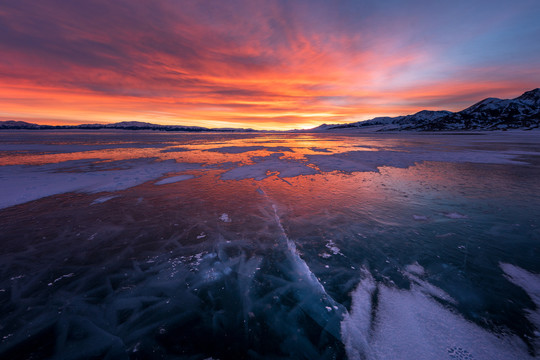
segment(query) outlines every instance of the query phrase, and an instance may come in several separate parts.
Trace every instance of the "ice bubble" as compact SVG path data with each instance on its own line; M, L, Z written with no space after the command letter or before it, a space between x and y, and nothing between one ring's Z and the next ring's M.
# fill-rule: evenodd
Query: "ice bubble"
M339 255L337 254L343 255L340 250L332 240L329 240L327 244L325 246L335 255Z
M438 234L435 236L438 238L442 238L449 237L455 235L455 233L449 232L450 233Z
M443 215L448 218L453 219L465 219L469 217L466 215L455 212L450 212L452 213L444 213Z

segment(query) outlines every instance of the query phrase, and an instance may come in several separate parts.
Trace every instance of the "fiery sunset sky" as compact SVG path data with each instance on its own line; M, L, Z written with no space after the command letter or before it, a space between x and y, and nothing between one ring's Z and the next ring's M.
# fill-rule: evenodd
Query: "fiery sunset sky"
M131 121L216 127L249 127L257 129L309 128L324 123L352 122L384 115L406 115L424 109L457 111L489 96L511 98L540 85L540 0L447 1L351 0L346 1L296 0L212 0L95 0L81 1L59 0L5 0L0 3L0 120L20 120L44 124L71 124Z

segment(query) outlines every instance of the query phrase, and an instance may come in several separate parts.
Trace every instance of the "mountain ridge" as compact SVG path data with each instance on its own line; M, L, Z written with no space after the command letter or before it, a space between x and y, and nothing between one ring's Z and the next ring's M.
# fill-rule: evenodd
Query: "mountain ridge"
M531 129L540 127L540 87L526 92L514 99L502 99L491 97L482 100L458 112L422 110L414 114L394 117L378 117L373 119L345 124L328 125L324 124L310 130L319 131L327 131L345 129L366 129L380 127L375 131L443 131L466 130L497 130L520 129Z
M315 128L304 130L292 130L292 132L314 132L341 131L359 129L374 131L472 131L522 129L526 130L540 128L540 87L526 92L513 99L502 99L491 97L482 100L458 112L454 112L443 110L422 110L414 114L394 117L378 117L371 119L357 122L342 124L323 124ZM0 129L31 129L35 130L52 129L89 129L93 130L106 129L137 130L148 130L190 132L259 132L259 130L237 128L208 128L196 126L170 125L162 125L136 121L126 121L110 124L52 125L41 125L20 121L9 120L0 122Z
M238 128L240 129L226 128L208 128L196 126L172 125L162 125L145 122L133 121L126 121L109 124L91 124L69 125L41 125L20 121L7 120L9 121L0 121L0 129L28 129L43 130L66 129L76 129L93 130L108 129L131 130L149 130L166 131L189 132L254 132L257 130Z

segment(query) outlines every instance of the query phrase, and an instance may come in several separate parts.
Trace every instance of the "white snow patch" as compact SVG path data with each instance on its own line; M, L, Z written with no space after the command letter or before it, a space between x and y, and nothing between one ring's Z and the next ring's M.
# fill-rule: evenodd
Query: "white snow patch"
M453 304L457 304L457 302L448 294L443 290L435 286L430 283L419 278L419 277L408 272L402 272L412 283L411 288L419 291L425 294Z
M450 212L452 213L444 213L443 215L448 218L455 219L465 219L469 217L466 215L455 212Z
M534 274L514 265L506 263L500 263L499 265L504 272L508 280L521 288L526 292L537 307L537 309L528 311L529 316L528 317L531 322L535 325L536 329L535 335L537 336L535 343L537 347L540 347L540 274Z
M220 220L227 223L233 222L232 221L228 214L226 213L224 213L219 217L219 221Z
M333 254L334 255L339 255L337 254L343 255L340 250L332 240L330 240L325 244L326 248L330 250Z
M410 273L420 276L423 276L425 273L425 269L417 262L412 263L414 264L410 264L406 266L405 265L405 270Z
M100 204L98 203L103 203L114 198L118 197L118 195L110 195L106 196L100 197L94 200L91 204L91 205Z
M342 340L345 346L347 354L349 359L364 359L372 354L370 342L370 328L372 324L372 298L373 294L376 289L376 284L369 271L363 270L363 278L351 295L352 299L351 310L344 317L341 323L341 330Z
M174 183L190 179L194 178L194 175L184 174L185 175L180 175L166 178L161 180L154 183L156 185L161 185Z
M74 192L96 193L101 192L113 192L130 188L160 177L167 173L183 171L201 167L198 165L177 163L173 160L161 161L155 161L151 159L137 159L123 162L121 164L127 168L94 171L66 172L66 168L72 170L88 164L87 160L73 161L35 166L11 165L7 166L0 166L0 209L53 195Z
M202 253L198 253L193 256L192 259L195 259L195 263L194 261L193 265L196 266L200 265L201 261L202 261L203 257L206 253L204 252L200 252Z
M404 291L381 286L379 290L379 299L372 344L373 353L368 359L396 359L409 360L456 359L455 355L457 350L464 355L469 355L469 359L490 359L494 360L525 359L531 358L524 343L516 336L509 336L502 338L473 324L419 291Z
M341 324L342 339L349 359L362 359L375 360L385 359L418 360L447 359L472 360L489 359L495 360L532 359L528 352L527 347L519 337L512 335L502 335L489 332L474 324L439 303L419 288L413 287L411 291L401 290L382 285L377 286L371 276L367 273L352 294L351 312L345 315ZM372 307L372 296L378 287L378 303L375 313Z
M500 263L499 265L506 275L509 281L522 288L527 292L535 304L540 305L540 274L531 273L517 266L506 263Z

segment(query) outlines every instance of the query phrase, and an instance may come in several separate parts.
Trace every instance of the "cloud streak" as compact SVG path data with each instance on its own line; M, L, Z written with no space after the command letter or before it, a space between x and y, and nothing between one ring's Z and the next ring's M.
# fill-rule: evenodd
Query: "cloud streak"
M519 0L510 6L505 2L455 2L451 5L422 1L408 2L406 8L398 2L352 1L202 1L90 1L82 3L59 0L39 1L19 0L0 3L0 117L28 119L44 123L81 122L111 122L121 120L138 120L169 124L177 123L204 126L239 126L259 128L282 128L305 127L324 122L347 122L383 114L394 115L410 113L426 108L457 110L486 96L517 96L520 92L537 86L540 81L538 66L540 27L534 19L540 17L540 5L535 1ZM495 41L502 33L511 44L505 48Z

